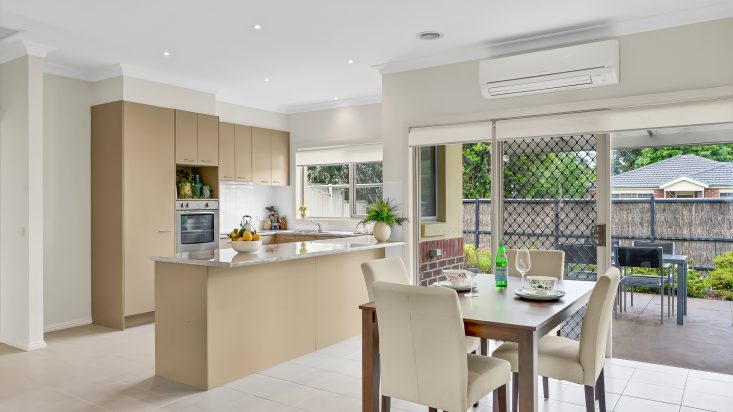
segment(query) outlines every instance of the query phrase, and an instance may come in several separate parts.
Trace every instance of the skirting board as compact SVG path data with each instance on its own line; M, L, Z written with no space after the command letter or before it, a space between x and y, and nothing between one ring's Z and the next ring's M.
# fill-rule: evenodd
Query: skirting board
M73 320L46 325L44 327L44 332L51 332L59 330L91 324L92 322L91 317Z
M0 342L19 349L26 351L30 351L44 348L47 346L44 340L37 341L33 342L18 342L3 336L4 337L0 337Z

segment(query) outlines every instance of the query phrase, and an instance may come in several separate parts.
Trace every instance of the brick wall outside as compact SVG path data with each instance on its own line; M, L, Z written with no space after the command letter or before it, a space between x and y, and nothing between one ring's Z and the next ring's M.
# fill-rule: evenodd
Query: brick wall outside
M664 198L664 190L662 189L655 189L654 192L654 198Z
M704 191L704 197L707 198L719 198L720 196L720 190L716 188L705 188Z
M441 274L442 269L459 269L463 267L463 238L454 238L438 240L426 241L419 243L419 278L418 280L420 285L429 285L436 281L445 279ZM429 249L442 249L443 254L439 257L429 257Z

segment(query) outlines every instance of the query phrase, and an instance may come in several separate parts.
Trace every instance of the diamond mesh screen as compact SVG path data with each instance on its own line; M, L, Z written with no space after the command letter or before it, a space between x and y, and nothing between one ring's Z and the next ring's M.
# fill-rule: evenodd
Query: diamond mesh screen
M592 135L546 138L535 138L511 141L503 143L504 159L504 242L509 248L552 249L565 251L565 279L596 281L596 249L592 242L592 231L596 223L596 137ZM584 310L581 310L562 325L561 334L574 339L579 339Z

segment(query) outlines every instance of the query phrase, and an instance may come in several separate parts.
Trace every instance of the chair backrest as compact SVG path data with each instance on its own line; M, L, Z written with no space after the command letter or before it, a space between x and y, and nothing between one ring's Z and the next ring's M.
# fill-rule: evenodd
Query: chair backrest
M663 269L663 251L661 247L617 247L615 254L616 263L618 267L629 267L646 268Z
M675 242L661 242L639 241L636 240L632 242L634 247L661 247L664 254L675 254Z
M620 273L617 268L611 267L603 274L599 276L594 287L587 305L581 329L580 346L580 362L584 371L584 384L594 386L599 375L604 365L606 346L613 308L620 278Z
M382 394L444 410L455 411L466 410L468 376L463 323L457 293L451 289L378 282L373 284L378 325Z
M402 284L409 284L410 282L407 270L400 256L386 258L373 260L362 263L361 266L370 302L374 300L374 295L372 286L375 282L379 281Z
M532 276L548 276L555 277L562 280L564 276L564 269L565 252L558 250L530 250L531 266L529 272L525 275ZM517 271L515 266L517 249L507 249L508 269L509 276L521 276L521 272Z

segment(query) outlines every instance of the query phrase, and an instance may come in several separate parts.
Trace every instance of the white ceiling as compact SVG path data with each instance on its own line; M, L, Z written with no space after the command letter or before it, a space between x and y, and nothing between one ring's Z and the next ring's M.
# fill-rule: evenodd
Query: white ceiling
M485 0L438 1L434 0L376 0L359 2L346 0L217 0L213 1L171 0L0 0L0 25L24 31L4 41L23 39L56 48L46 57L50 70L92 79L103 77L113 67L121 67L124 74L215 93L220 100L283 112L296 112L342 104L378 101L381 91L381 72L393 72L532 49L733 16L733 0L517 0L513 1ZM429 29L445 33L444 38L430 42L416 39L415 34ZM263 26L260 31L253 30L255 23ZM171 56L164 58L163 51L170 51Z

